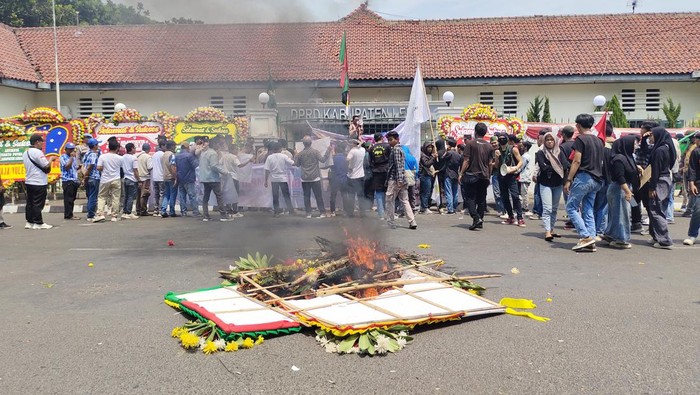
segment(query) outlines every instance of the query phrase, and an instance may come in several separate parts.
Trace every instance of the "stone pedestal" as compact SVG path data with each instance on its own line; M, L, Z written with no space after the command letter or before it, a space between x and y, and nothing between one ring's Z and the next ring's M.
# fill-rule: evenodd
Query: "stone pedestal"
M437 121L440 117L445 116L452 116L457 117L461 116L462 110L464 110L458 107L438 107L435 112L435 121Z
M250 136L258 140L265 138L270 138L277 139L281 138L277 123L277 110L273 109L263 109L259 110L248 110Z

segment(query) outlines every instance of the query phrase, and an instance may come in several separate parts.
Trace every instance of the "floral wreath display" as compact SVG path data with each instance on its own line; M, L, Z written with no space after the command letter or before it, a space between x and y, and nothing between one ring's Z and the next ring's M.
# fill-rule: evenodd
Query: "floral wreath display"
M53 108L47 107L39 107L31 110L22 114L22 118L23 122L28 123L36 122L43 123L61 123L66 122L66 118L60 112Z
M236 137L239 144L245 142L249 136L249 121L247 117L234 117L232 120L236 127L237 133Z
M143 117L137 110L128 108L114 113L111 120L116 126L120 123L129 122L143 122Z
M198 107L190 112L185 118L185 122L205 122L224 123L228 121L228 119L225 113L219 109L211 107Z
M525 135L525 131L526 129L524 121L522 119L515 117L510 117L506 119L507 126L508 125L512 131L512 133L521 138Z
M90 133L94 133L97 126L101 124L106 122L106 121L103 115L99 113L92 113L85 121L87 128L90 132Z
M227 281L216 287L178 294L170 292L165 295L165 304L180 311L191 319L185 325L174 328L170 334L188 351L200 350L206 354L254 347L266 338L297 333L304 327L315 328L316 341L329 353L376 356L401 351L413 338L408 334L415 326L459 320L467 316L505 312L505 307L480 297L485 288L471 282L469 278L446 274L435 276L438 272L427 266L440 267L444 262L398 251L390 253L382 251L378 243L360 238L350 239L345 243L335 243L317 236L321 252L303 251L302 257L273 261L273 257L257 253L253 256L241 257L226 271L219 272Z
M16 123L5 120L0 120L0 137L5 138L20 137L25 136L26 132L24 127Z
M461 116L465 120L492 121L498 120L498 115L496 111L490 106L485 105L480 103L476 103L469 106L464 109Z
M82 119L74 119L69 122L71 126L72 130L73 141L76 143L82 142L83 136L86 132L88 127L86 121Z
M163 126L164 134L168 139L172 139L174 133L176 124L182 119L178 116L174 116L169 113L165 111L158 111L148 116L148 121L161 123Z
M461 117L457 117L446 115L440 117L437 122L440 135L444 139L446 139L450 132L452 123L461 121L462 119Z

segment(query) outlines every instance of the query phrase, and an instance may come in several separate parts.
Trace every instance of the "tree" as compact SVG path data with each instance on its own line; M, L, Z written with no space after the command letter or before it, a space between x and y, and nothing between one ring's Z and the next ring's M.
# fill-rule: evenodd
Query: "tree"
M104 2L100 0L56 0L56 24L60 26L76 25L76 16L79 12L81 24L99 25L112 24L146 24L159 23L149 17L150 13L140 2L136 7L118 4L111 0ZM52 26L53 20L51 0L1 0L0 5L0 22L15 27L41 27ZM191 21L189 18L184 21Z
M614 94L610 101L606 103L606 107L607 111L612 112L612 114L609 119L615 128L629 128L629 123L621 107L619 100Z
M553 121L551 117L550 108L550 102L548 97L545 97L545 99L543 113L541 121L544 123L552 123Z
M539 95L534 98L534 102L530 102L530 107L527 112L526 117L528 122L540 122L540 113L542 110L543 102Z
M666 103L664 103L662 109L666 117L667 121L667 128L675 128L679 117L681 112L681 105L679 102L676 106L670 97L668 98Z

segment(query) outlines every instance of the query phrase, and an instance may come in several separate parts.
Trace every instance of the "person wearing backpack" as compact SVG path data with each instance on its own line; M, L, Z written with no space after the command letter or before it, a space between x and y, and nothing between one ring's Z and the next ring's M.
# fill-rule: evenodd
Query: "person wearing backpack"
M374 198L376 202L377 212L380 219L383 220L385 216L384 210L385 204L387 172L389 165L389 157L391 149L388 143L383 142L383 137L381 133L375 133L374 138L375 144L369 148L369 164L372 171L372 188L374 192Z
M51 170L51 165L59 158L53 157L50 162L42 151L44 140L40 134L36 133L31 135L29 141L31 146L23 153L23 160L25 168L25 180L27 195L27 199L25 216L26 220L25 229L30 229L39 230L50 229L54 226L43 223L42 213L45 203L47 195L48 175Z

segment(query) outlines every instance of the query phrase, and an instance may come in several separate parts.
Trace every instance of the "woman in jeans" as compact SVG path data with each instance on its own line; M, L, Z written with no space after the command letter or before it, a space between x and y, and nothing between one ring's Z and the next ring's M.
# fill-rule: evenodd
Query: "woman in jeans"
M543 206L542 220L545 230L545 240L550 242L556 237L562 237L558 234L552 233L557 217L557 211L563 191L563 184L569 168L569 162L564 153L560 150L557 139L554 133L550 132L545 135L544 142L541 150L536 153L535 160L539 169L539 173L535 177L540 190L540 194Z
M427 213L431 213L430 208L430 203L432 192L432 184L434 176L432 173L431 168L435 163L438 156L434 149L433 143L427 142L422 145L419 170L420 188L420 213L424 214Z
M649 143L654 144L650 154L651 177L649 181L649 206L650 234L653 238L648 241L652 243L654 248L667 249L673 249L673 242L670 236L666 214L670 201L670 195L673 193L671 168L675 162L676 158L676 151L671 136L664 127L655 127L649 133Z
M610 161L607 165L609 182L607 190L608 212L607 228L601 238L610 243L610 247L621 249L631 249L630 241L631 237L631 203L633 187L638 188L639 180L638 173L633 155L636 139L634 135L627 135L613 142Z

